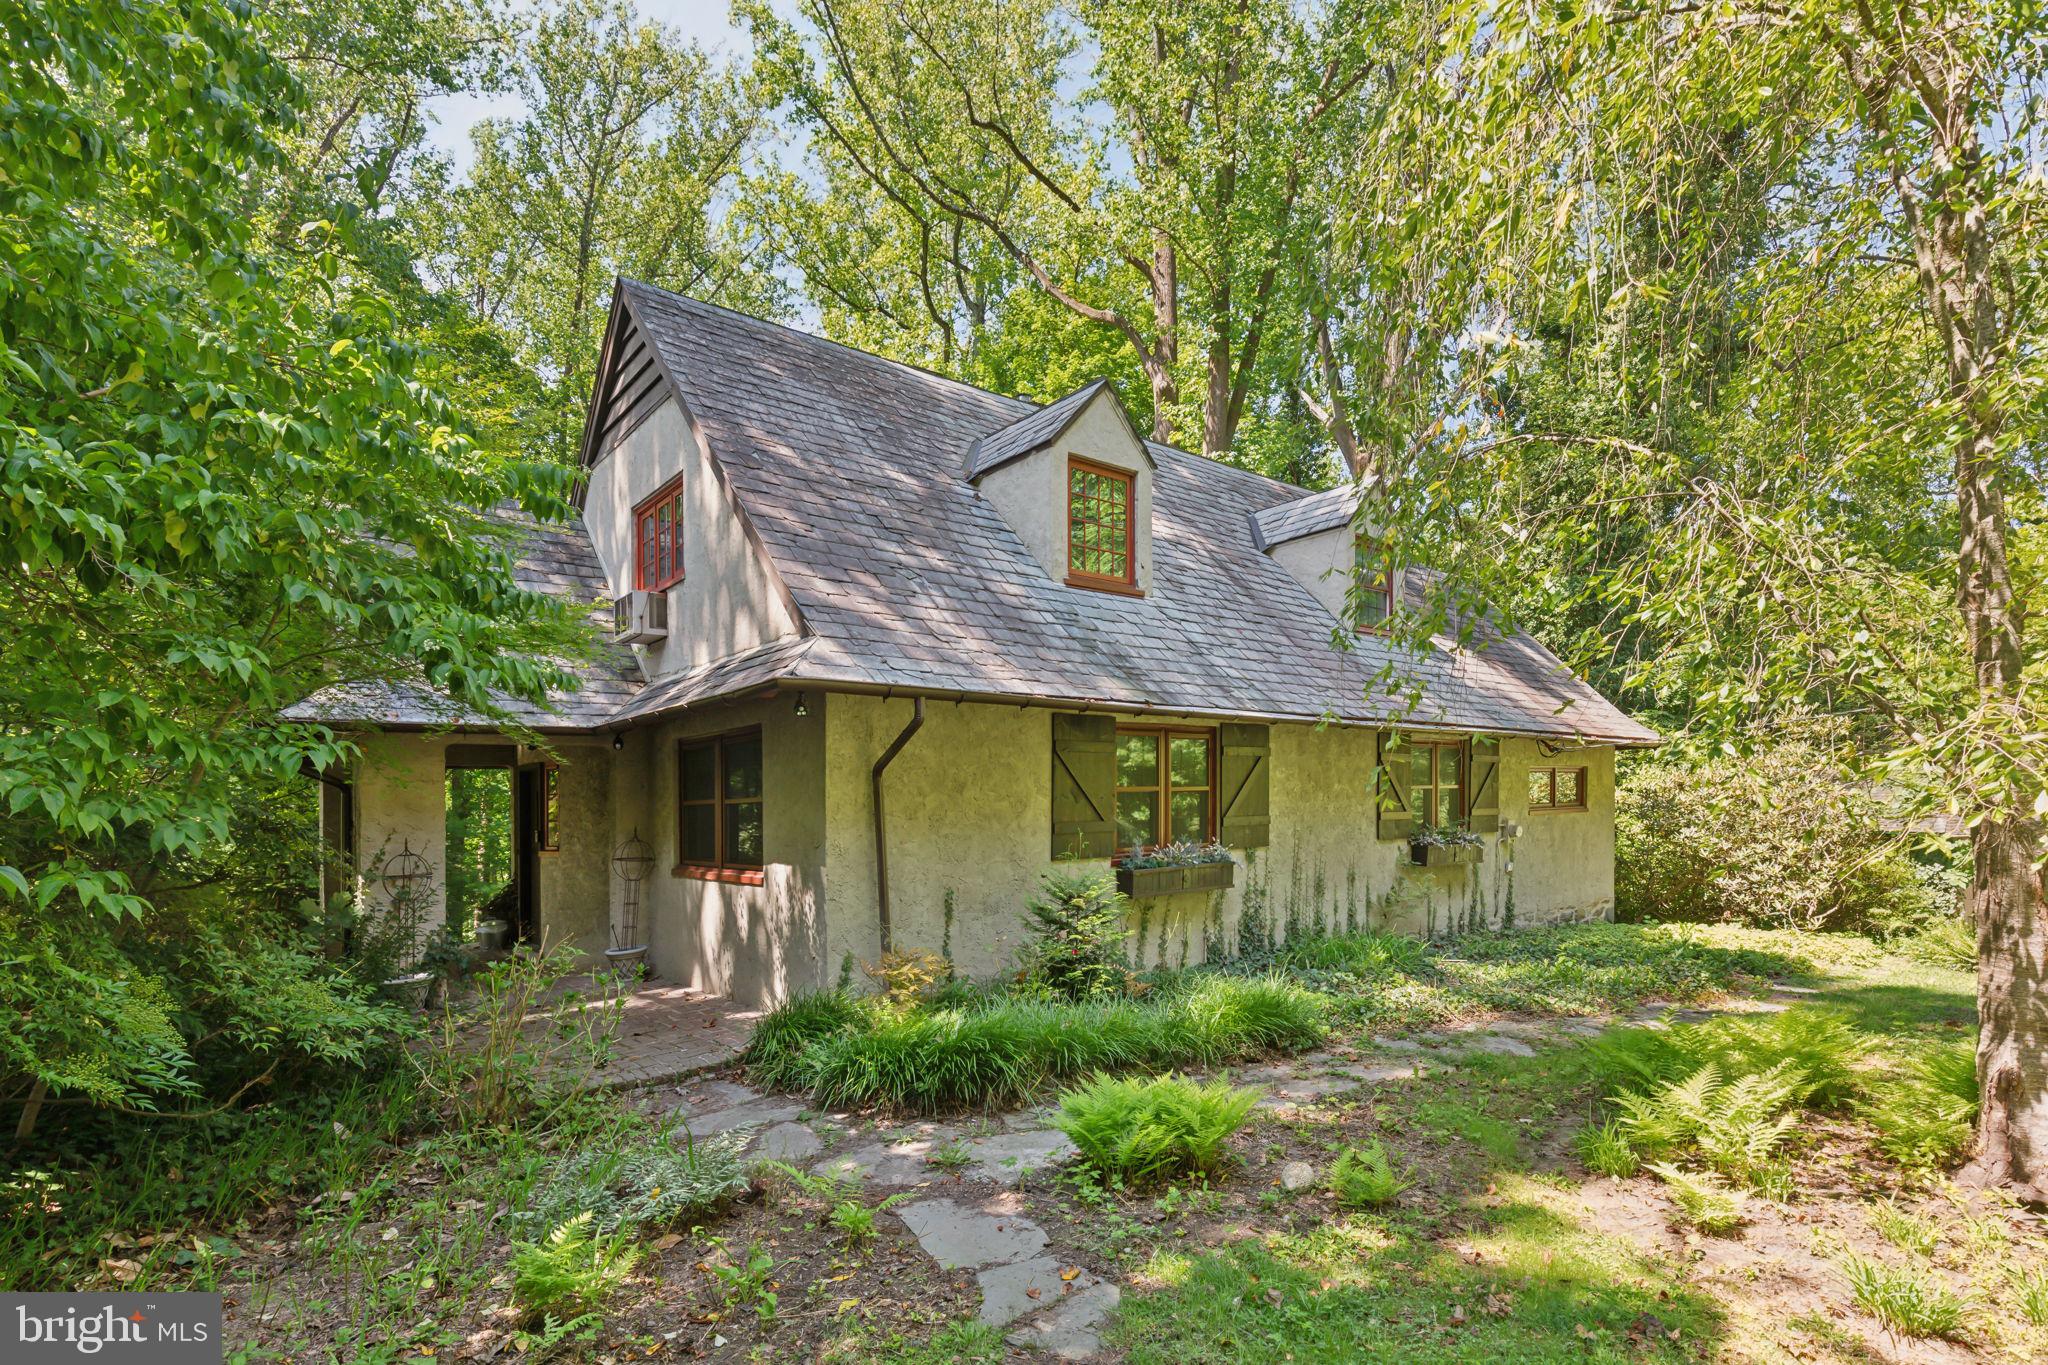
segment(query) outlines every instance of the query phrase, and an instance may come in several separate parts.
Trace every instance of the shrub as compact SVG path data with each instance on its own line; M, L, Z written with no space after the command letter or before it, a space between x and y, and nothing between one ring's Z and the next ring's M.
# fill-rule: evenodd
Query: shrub
M881 986L883 997L889 1007L899 1013L906 1012L914 1007L939 985L953 977L952 965L943 957L921 949L886 951L877 962L863 965L863 971Z
M1210 1174L1219 1168L1226 1154L1228 1138L1242 1125L1260 1096L1256 1089L1235 1089L1225 1081L1200 1083L1171 1075L1147 1082L1096 1075L1087 1085L1064 1094L1053 1122L1075 1144L1081 1164L1102 1179L1136 1187L1187 1174Z
M1091 875L1057 872L1045 876L1041 896L1026 907L1033 938L1022 952L1022 981L1067 1000L1096 999L1123 993L1128 981L1123 945L1129 934L1124 924L1129 902L1116 888L1113 875L1105 872Z
M1307 989L1278 976L1248 978L1208 976L1168 1002L1166 1030L1180 1061L1210 1065L1265 1053L1303 1050L1321 1042L1325 1032L1323 999Z
M1682 1216L1688 1224L1712 1235L1722 1235L1733 1231L1746 1221L1748 1198L1743 1192L1730 1189L1721 1178L1710 1172L1690 1173L1668 1163L1656 1163L1649 1168L1663 1180Z
M606 1235L595 1231L592 1214L585 1212L556 1226L540 1243L515 1243L511 1257L514 1295L530 1324L552 1317L572 1318L596 1311L637 1265L641 1255L625 1228Z
M1625 1178L1635 1175L1641 1169L1641 1161L1620 1120L1610 1120L1604 1124L1582 1128L1575 1139L1582 1161L1591 1171L1617 1178Z
M542 1177L527 1198L525 1211L514 1214L514 1225L527 1230L556 1226L579 1216L590 1218L593 1231L600 1233L641 1226L668 1226L705 1214L746 1190L748 1182L740 1156L745 1140L739 1133L723 1134L698 1141L682 1130L682 1147L676 1147L673 1134L662 1134L646 1146L631 1145L621 1150L582 1149L559 1163Z
M1909 1267L1896 1267L1850 1254L1840 1264L1850 1284L1855 1302L1888 1329L1915 1338L1960 1336L1965 1326L1968 1312L1967 1304L1932 1275Z
M1330 1187L1340 1205L1352 1208L1377 1207L1391 1202L1412 1183L1405 1173L1395 1173L1382 1143L1376 1140L1363 1147L1351 1147L1342 1152L1330 1171Z
M1900 901L1927 894L1906 850L1906 836L1884 828L1882 808L1867 789L1851 782L1819 746L1795 741L1737 760L1719 756L1694 768L1673 759L1633 764L1616 795L1616 902L1618 916L1635 920L1728 920L1769 928L1858 929L1898 919Z
M805 1056L820 1041L850 1033L861 1027L870 1017L870 1007L840 989L799 994L761 1019L754 1028L743 1059L758 1082L769 1089L798 1090L809 1085Z

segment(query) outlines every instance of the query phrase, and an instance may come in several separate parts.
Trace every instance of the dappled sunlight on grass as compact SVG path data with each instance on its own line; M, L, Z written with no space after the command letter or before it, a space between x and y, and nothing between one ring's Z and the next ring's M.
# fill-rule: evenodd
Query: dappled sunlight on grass
M1142 1269L1136 1285L1150 1292L1127 1297L1116 1338L1134 1361L1348 1361L1371 1357L1419 1361L1599 1361L1688 1359L1721 1335L1722 1317L1712 1301L1681 1286L1670 1271L1618 1241L1590 1232L1545 1203L1542 1187L1510 1177L1500 1184L1500 1202L1481 1210L1481 1226L1462 1239L1410 1214L1329 1222L1306 1232L1248 1239L1205 1256L1170 1250L1156 1255Z

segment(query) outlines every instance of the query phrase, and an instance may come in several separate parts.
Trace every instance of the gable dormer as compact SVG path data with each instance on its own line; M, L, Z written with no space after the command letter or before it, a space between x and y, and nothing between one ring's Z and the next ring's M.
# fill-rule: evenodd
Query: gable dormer
M1250 514L1253 544L1298 581L1340 622L1353 620L1359 629L1375 629L1391 615L1398 596L1398 574L1375 561L1371 531L1356 524L1363 487L1349 483ZM1354 577L1358 578L1358 599L1352 597Z
M978 439L967 454L966 477L1006 520L1052 579L1072 587L1128 595L1144 595L1151 589L1154 461L1107 382L1100 380Z

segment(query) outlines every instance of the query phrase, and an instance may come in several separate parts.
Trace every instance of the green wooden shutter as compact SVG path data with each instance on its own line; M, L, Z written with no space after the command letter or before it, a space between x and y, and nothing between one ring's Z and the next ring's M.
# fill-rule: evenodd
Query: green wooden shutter
M1220 724L1217 732L1220 749L1218 764L1218 840L1229 847L1251 849L1268 845L1270 828L1270 727L1257 724Z
M1378 838L1383 841L1405 841L1412 835L1415 826L1410 797L1410 751L1400 744L1398 732L1381 730L1377 735L1376 792Z
M1492 736L1474 736L1469 742L1467 771L1469 784L1468 815L1467 826L1471 831L1484 833L1497 832L1500 824L1499 805L1499 739Z
M1052 716L1052 774L1051 845L1053 858L1107 858L1113 853L1115 840L1115 724L1113 716L1057 713Z

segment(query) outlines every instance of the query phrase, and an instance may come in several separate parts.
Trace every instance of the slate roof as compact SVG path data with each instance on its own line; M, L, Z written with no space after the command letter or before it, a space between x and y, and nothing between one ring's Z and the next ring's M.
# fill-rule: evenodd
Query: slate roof
M608 584L596 552L582 525L542 527L515 509L497 508L490 514L514 536L513 579L520 588L546 592L594 607L593 616L605 627L609 622ZM507 696L495 699L507 716L535 730L579 732L606 726L616 712L644 689L638 663L631 649L602 643L591 658L561 661L580 683L575 690L551 694L546 709ZM427 728L490 726L495 721L453 706L447 698L423 683L369 683L334 686L290 706L283 713L285 719L343 724L368 720L390 727Z
M545 713L515 708L536 729L604 729L769 685L866 688L1248 718L1382 722L1629 744L1658 739L1575 677L1534 638L1482 630L1489 647L1467 650L1441 639L1419 658L1368 635L1343 652L1332 646L1332 617L1261 547L1346 523L1356 491L1315 493L1153 442L1143 443L1154 463L1153 580L1144 598L1071 588L1047 573L969 477L1054 441L1101 386L1040 407L629 280L618 291L697 426L799 620L802 635L645 683L615 650L582 670L586 686ZM532 530L520 558L519 581L595 600L607 590L596 555L581 529ZM299 718L420 725L462 723L418 688L327 693L292 708ZM1402 681L1367 693L1389 663ZM1412 595L1427 576L1409 573L1404 590Z
M1252 512L1249 517L1254 548L1262 551L1292 540L1348 525L1356 514L1363 489L1354 482Z
M1344 653L1331 648L1331 619L1310 593L1254 544L1248 523L1264 513L1290 523L1309 491L1148 441L1155 465L1152 591L1138 599L1069 587L1046 573L1007 523L962 473L966 451L1036 449L1078 412L1081 393L1046 408L1009 398L630 280L620 290L698 426L801 619L809 645L783 667L782 683L844 684L1082 703L1152 711L1403 723L1633 743L1657 738L1575 677L1533 638L1521 634L1471 652L1440 645L1416 659L1371 636ZM1399 696L1366 696L1368 683L1389 661L1400 664ZM701 700L703 682L681 688ZM1319 502L1308 516L1332 516Z
M1096 396L1108 389L1108 381L1099 379L1043 407L1031 409L1007 425L974 440L969 447L966 464L966 477L972 481L1005 464L1042 448L1058 439Z

